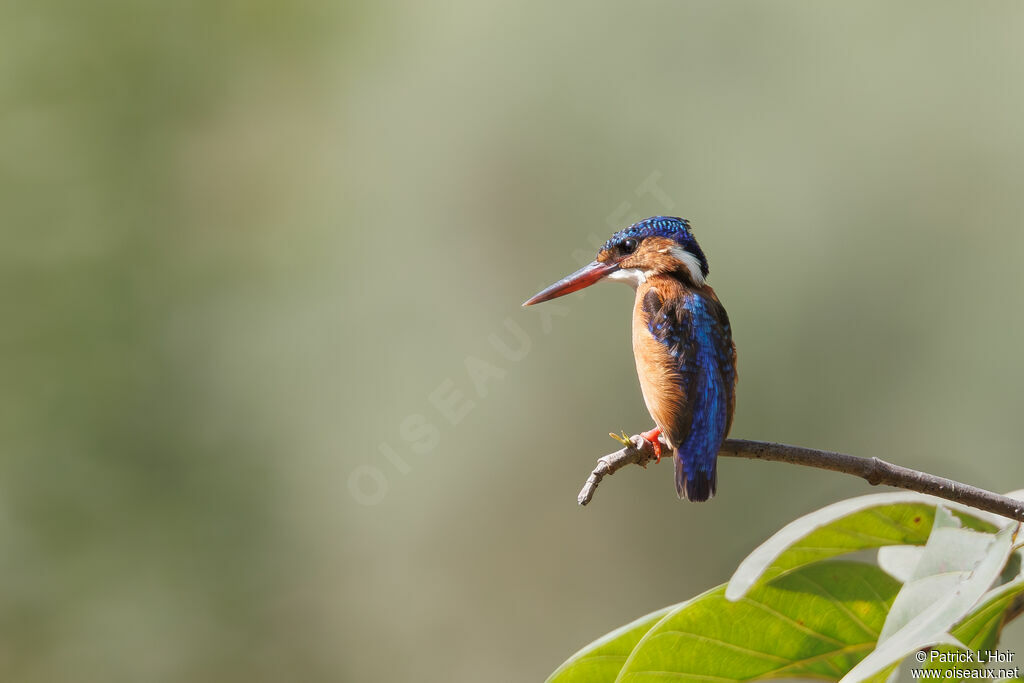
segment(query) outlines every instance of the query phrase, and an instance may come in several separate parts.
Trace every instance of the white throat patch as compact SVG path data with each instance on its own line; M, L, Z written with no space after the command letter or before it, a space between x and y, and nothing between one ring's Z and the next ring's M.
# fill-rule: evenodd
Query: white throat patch
M646 273L642 270L635 268L617 269L607 276L607 279L624 282L631 285L635 289L641 284L646 282Z

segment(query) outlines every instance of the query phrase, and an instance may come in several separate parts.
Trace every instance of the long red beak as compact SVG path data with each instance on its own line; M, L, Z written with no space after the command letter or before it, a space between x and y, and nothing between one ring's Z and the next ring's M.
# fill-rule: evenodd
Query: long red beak
M541 291L525 302L522 306L528 306L554 299L589 286L597 282L618 268L617 264L595 261Z

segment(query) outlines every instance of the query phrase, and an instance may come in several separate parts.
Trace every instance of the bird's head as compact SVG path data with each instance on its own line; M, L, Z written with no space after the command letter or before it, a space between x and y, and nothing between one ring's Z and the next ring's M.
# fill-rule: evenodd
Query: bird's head
M643 220L615 233L599 250L595 260L574 273L544 289L522 305L526 306L547 301L584 288L604 279L624 281L635 287L653 275L671 273L693 286L702 286L709 271L707 260L692 233L686 220L674 217L656 216Z

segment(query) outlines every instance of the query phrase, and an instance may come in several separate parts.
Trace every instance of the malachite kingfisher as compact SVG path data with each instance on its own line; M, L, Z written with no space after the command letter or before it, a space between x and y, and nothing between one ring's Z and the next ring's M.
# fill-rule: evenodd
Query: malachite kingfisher
M709 265L686 220L676 217L654 216L638 222L613 234L590 264L539 292L522 305L528 306L560 297L606 279L629 283L636 291L632 322L632 343L642 394L656 428L641 435L652 444L659 462L661 454L660 435L674 452L676 490L680 498L704 502L716 493L716 456L731 427L735 404L736 354L727 313L707 281Z

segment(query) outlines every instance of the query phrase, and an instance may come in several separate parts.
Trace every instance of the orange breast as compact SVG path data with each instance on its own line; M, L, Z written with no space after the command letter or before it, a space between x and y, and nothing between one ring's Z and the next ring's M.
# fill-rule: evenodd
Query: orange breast
M648 411L670 445L674 447L685 438L685 434L679 434L679 420L681 409L686 400L682 382L675 363L665 346L654 338L650 332L648 318L642 306L644 296L651 287L651 283L643 283L638 288L633 314L632 335L633 348L641 389Z

